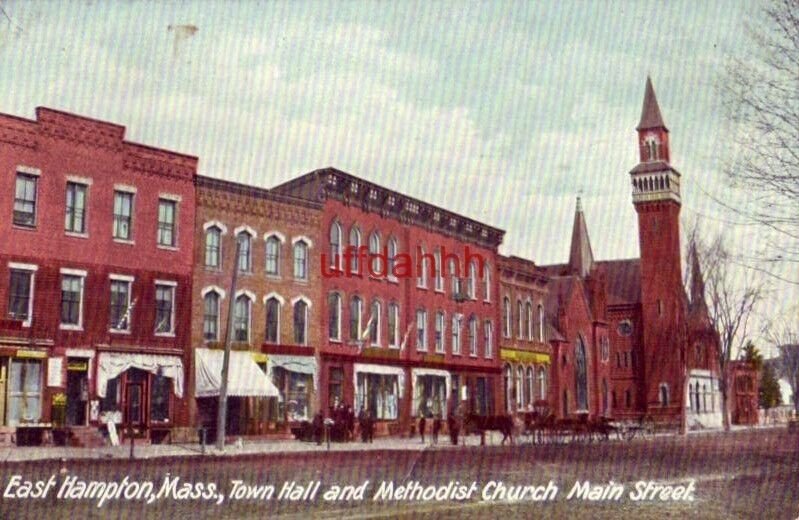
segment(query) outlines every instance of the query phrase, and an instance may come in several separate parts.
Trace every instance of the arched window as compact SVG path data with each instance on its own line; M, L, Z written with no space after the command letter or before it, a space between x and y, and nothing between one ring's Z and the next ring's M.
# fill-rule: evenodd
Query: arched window
M250 342L250 337L251 311L252 302L248 295L242 294L236 297L234 309L234 339L238 342Z
M428 260L423 244L417 247L417 256L414 268L418 270L417 277L417 287L423 288L427 288Z
M512 370L510 365L505 365L503 373L504 378L505 398L505 411L509 413L513 412L512 401L513 391L513 387Z
M540 303L538 306L538 338L540 342L544 342L545 319L544 308Z
M329 339L337 341L341 341L341 295L335 292L330 292L328 298L328 325Z
M203 338L208 341L219 341L220 299L220 295L215 291L209 291L204 297Z
M440 249L436 249L434 253L434 261L435 283L434 281L436 291L443 291L443 276L442 261Z
M274 235L270 235L266 240L265 267L266 274L274 276L278 276L280 273L280 253L281 243L279 238Z
M330 252L330 258L329 265L334 268L339 269L341 268L341 257L342 253L341 248L341 237L342 233L341 226L337 221L332 221L329 232Z
M493 325L491 321L485 321L484 326L484 352L485 358L491 358L493 355Z
M251 248L252 239L251 235L246 231L242 231L237 234L237 239L240 245L239 254L239 272L252 272L252 246Z
M525 315L524 330L524 334L527 340L533 340L533 312L532 305L529 301L525 303Z
M516 369L516 382L515 386L516 404L518 410L523 410L525 406L524 383L524 376L523 369L520 365Z
M603 416L607 416L609 411L609 397L607 380L603 378L602 383L602 398Z
M205 266L211 268L217 269L221 267L221 258L220 254L221 250L221 238L222 232L220 228L216 226L212 226L206 230L205 255Z
M380 346L381 312L382 308L381 303L376 299L372 304L371 309L369 334L371 345L376 346Z
M294 342L299 345L307 345L307 334L308 312L308 306L306 302L300 299L295 302L293 307L294 337Z
M669 391L668 384L664 383L661 383L659 388L660 394L660 404L664 407L669 405Z
M468 283L467 289L469 298L476 299L477 281L477 269L476 265L474 261L472 261L469 266Z
M390 237L387 244L388 264L388 278L396 281L395 269L396 261L396 257L398 250L397 241L394 237Z
M439 310L436 314L435 322L435 326L434 335L435 333L434 343L435 351L438 353L444 353L445 351L444 340L445 342L445 313Z
M350 301L350 339L353 341L357 341L360 339L361 329L362 302L361 298L357 296L353 296Z
M706 412L708 411L707 400L707 396L708 394L707 385L703 383L702 387L703 407L703 411Z
M349 268L350 272L356 274L360 272L358 253L361 243L361 234L359 228L355 225L353 225L350 230L349 235L349 240L350 264Z
M484 300L488 302L491 300L491 271L489 266L487 262L485 262L483 270L483 290Z
M400 343L399 332L399 306L393 302L388 305L388 331L389 347L399 347Z
M521 300L517 300L517 313L516 317L517 331L517 335L518 339L523 339L524 335L523 316L524 316L523 307Z
M470 356L476 357L478 353L477 350L477 321L474 315L470 315L468 322L468 338L469 350Z
M308 276L308 246L306 242L302 240L300 240L295 243L293 248L294 256L294 279L307 280Z
M451 288L453 296L461 294L460 274L458 263L454 259L450 259L448 263L448 267L449 273L451 280Z
M277 297L271 296L266 301L266 322L265 341L269 343L280 343L280 302Z
M588 410L587 381L587 364L585 344L581 336L578 336L575 348L575 370L576 402L577 410Z
M534 371L532 367L527 367L526 372L526 386L527 396L526 400L528 405L533 405L535 402L535 390Z
M511 319L510 300L508 297L504 297L503 302L503 336L506 338L510 338L511 334Z
M381 252L380 237L378 231L373 231L369 237L369 252L371 256L370 259L370 274L373 273L377 276L383 276L385 275L384 271L385 267L380 256Z
M457 315L453 315L452 322L452 353L459 355L461 354L461 334L462 316L455 314Z
M538 370L538 385L539 399L543 400L547 400L547 383L546 368L542 366Z

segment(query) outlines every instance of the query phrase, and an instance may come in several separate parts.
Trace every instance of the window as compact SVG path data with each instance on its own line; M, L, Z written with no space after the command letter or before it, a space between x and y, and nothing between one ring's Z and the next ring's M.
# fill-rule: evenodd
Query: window
M396 280L395 271L396 257L398 250L397 242L395 238L391 237L388 241L387 254L388 252L388 278L392 280Z
M491 273L489 265L486 262L483 269L483 284L484 300L488 303L491 299L491 290L490 292L491 284L490 280L491 278Z
M100 412L119 411L120 389L120 384L119 386L120 376L107 380L106 389L106 395L100 399Z
M174 334L174 308L175 286L167 284L160 284L156 283L156 319L155 334Z
M279 270L280 262L279 263L280 255L280 251L281 243L278 237L274 235L270 235L266 240L266 264L265 266L266 274L276 276L280 274Z
M538 381L539 393L540 399L545 400L547 399L547 381L546 368L542 367L539 367L538 372Z
M503 300L503 336L506 338L510 338L511 334L511 321L510 300L507 296Z
M471 315L468 321L468 338L469 350L470 356L476 357L478 352L477 345L477 321L474 315Z
M491 358L493 355L493 323L490 321L485 321L484 326L484 354L486 358Z
M460 274L459 269L457 263L454 259L450 259L448 263L450 278L451 276L451 288L453 296L459 296L461 292Z
M509 365L505 365L503 372L504 385L505 389L505 410L509 413L513 412L512 402L513 394L513 385L512 370Z
M294 255L294 278L300 280L307 280L308 276L308 244L302 240L298 240L294 245L293 251Z
M395 303L390 303L388 309L388 329L389 347L399 347L399 306Z
M538 306L538 338L540 342L544 342L545 319L544 308L540 303Z
M517 335L518 339L523 339L524 335L523 316L523 305L521 300L517 300L517 313L516 318L517 324Z
M337 293L334 292L329 294L328 299L328 323L329 339L337 341L341 341L341 296Z
M328 402L330 407L333 407L343 402L344 370L340 367L332 367L329 369L328 388Z
M83 184L72 182L67 182L66 189L65 231L75 233L86 233L86 228L85 224L86 198L87 186Z
M350 339L353 341L357 341L360 339L361 329L362 305L361 297L355 296L350 301Z
M631 408L632 406L632 397L631 392L629 389L625 390L625 404L626 408Z
M669 406L669 386L665 383L661 383L659 387L660 395L660 405L664 407ZM705 410L707 409L706 402L705 403ZM705 395L703 392L703 396Z
M576 398L576 405L578 410L582 411L588 409L587 369L587 365L586 350L584 342L581 336L578 336L575 348L575 376Z
M252 271L252 237L248 232L242 231L235 237L239 245L239 272L248 273Z
M8 380L8 408L6 412L6 418L8 426L15 426L22 422L38 422L41 418L42 368L42 362L38 360L17 358L11 358Z
M82 322L83 276L78 275L64 274L61 281L61 324L63 328L81 328Z
M250 341L251 307L252 303L249 297L245 294L242 294L238 296L237 295L234 307L234 340L238 342L244 342L246 343Z
M340 270L341 267L341 236L342 232L340 224L334 221L331 225L329 233L330 249L330 266Z
M131 287L131 281L127 280L112 279L110 289L110 311L109 315L110 319L109 326L111 330L118 331L130 331L130 325Z
M371 309L370 323L369 330L369 334L371 345L376 346L380 345L381 305L379 301L373 301Z
M601 349L601 358L603 362L607 362L609 359L609 341L607 337L602 337L600 341Z
M266 318L265 341L271 343L280 343L280 310L281 304L279 298L272 296L266 299Z
M295 302L293 309L294 319L294 342L299 345L307 345L307 333L308 311L308 304L303 300L299 300Z
M417 287L422 288L427 288L427 281L428 261L426 253L425 255L424 247L420 245L417 249L417 257L415 266L418 271L417 276Z
M476 299L477 277L477 270L475 262L472 261L469 266L468 284L467 289L469 298Z
M8 312L9 318L22 321L29 326L32 318L33 304L33 284L34 270L11 268L10 273Z
M36 225L36 216L37 184L38 180L37 176L18 172L16 179L16 185L13 215L13 224L18 226L33 227Z
M381 259L380 241L380 237L377 231L375 231L370 234L369 239L370 267L369 265L370 274L374 273L374 275L379 276L385 275L384 271L385 267Z
M459 314L452 317L452 353L460 356L461 350L461 330L462 318Z
M205 266L211 268L217 269L221 267L220 249L222 232L217 226L212 226L206 231L205 250Z
M516 369L516 378L515 391L516 405L518 410L523 410L525 406L524 379L524 372L522 367L518 366Z
M417 350L422 351L426 351L427 347L427 332L426 328L427 322L427 314L425 310L421 309L416 311L416 325L417 331L416 342Z
M159 199L157 243L159 245L173 247L176 245L176 216L177 202L165 199Z
M533 312L532 305L529 301L525 303L524 329L524 335L527 340L533 340Z
M444 353L445 351L444 345L445 323L445 316L443 312L439 311L436 313L435 330L435 351L438 353Z
M171 379L162 375L156 374L151 378L150 393L150 419L154 422L169 422L170 396Z
M204 296L203 335L204 340L211 341L219 341L219 336L220 301L220 296L216 291L211 291Z
M132 221L133 193L120 191L115 191L113 215L113 239L130 240L132 236Z
M350 230L349 237L349 244L351 257L350 260L349 271L356 274L360 272L358 253L361 243L361 233L357 226L353 226Z
M443 291L443 284L444 286L441 252L437 249L434 253L435 288L436 291Z
M527 367L526 372L526 383L525 387L527 392L526 401L528 405L533 405L535 401L535 397L534 392L535 388L533 371L533 367Z

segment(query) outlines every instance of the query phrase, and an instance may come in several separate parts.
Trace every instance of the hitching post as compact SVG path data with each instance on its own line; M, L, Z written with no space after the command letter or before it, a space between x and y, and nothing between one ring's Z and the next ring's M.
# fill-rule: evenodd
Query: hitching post
M235 308L237 275L239 267L241 248L241 242L236 238L236 251L234 259L232 280L230 293L226 332L225 337L223 361L221 380L218 403L216 448L221 451L224 450L225 442L227 402L227 394L229 363L231 344L235 322L234 318Z

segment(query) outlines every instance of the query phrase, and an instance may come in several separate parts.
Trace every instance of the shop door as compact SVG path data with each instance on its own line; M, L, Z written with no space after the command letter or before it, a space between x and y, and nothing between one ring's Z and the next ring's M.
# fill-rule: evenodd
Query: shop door
M75 361L69 360L67 368L67 393L66 424L69 426L82 426L86 424L86 412L88 397L88 364L86 360Z
M137 428L141 428L144 424L144 385L141 383L126 383L125 424L130 427Z

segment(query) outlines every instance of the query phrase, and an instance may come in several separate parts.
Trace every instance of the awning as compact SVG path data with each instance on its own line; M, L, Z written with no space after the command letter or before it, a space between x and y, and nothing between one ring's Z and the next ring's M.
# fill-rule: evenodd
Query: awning
M229 363L228 382L227 390L228 396L260 396L279 397L279 391L271 381L252 359L250 352L244 351L230 351ZM218 396L220 391L224 351L201 348L196 348L195 367L196 384L195 393L196 397L207 397Z
M183 398L183 389L184 371L181 358L177 356L130 353L103 352L98 355L97 395L105 398L108 381L115 378L130 368L137 368L155 374L160 374L173 380L175 397Z
M391 375L397 376L398 380L398 388L401 395L403 391L405 382L405 370L401 367L373 364L356 363L353 365L354 381L354 388L357 388L357 377L358 373L365 373Z
M505 348L503 347L500 352L500 358L504 361L522 363L545 364L550 364L550 354L544 353L536 352Z
M267 354L267 374L271 382L274 367L279 367L290 372L311 375L313 378L315 392L318 391L318 375L317 362L315 356L303 356L285 355Z

